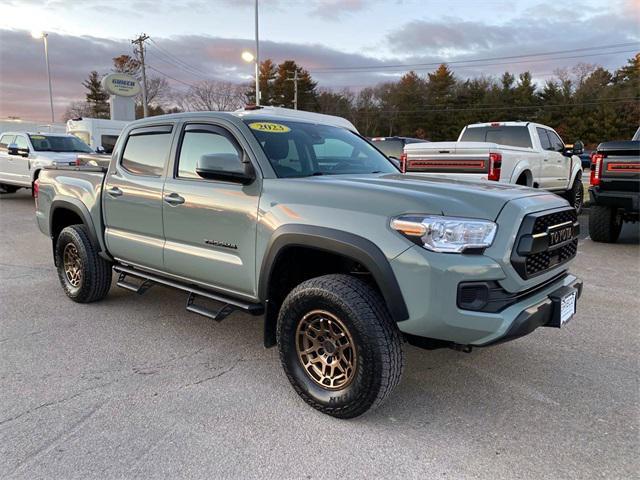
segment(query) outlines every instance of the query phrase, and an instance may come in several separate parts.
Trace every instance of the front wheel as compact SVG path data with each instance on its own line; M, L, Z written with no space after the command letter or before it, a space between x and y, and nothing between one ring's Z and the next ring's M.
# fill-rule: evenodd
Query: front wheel
M583 185L580 176L577 176L574 181L571 189L567 191L565 197L570 204L575 208L578 215L582 212L584 201L584 194Z
M391 318L378 292L362 280L347 275L335 274L315 278L304 282L291 291L283 303L278 319L277 334L281 363L290 382L305 402L323 413L340 418L354 418L381 404L399 382L404 364L401 335L395 323Z
M57 269L60 282L67 296L74 301L80 303L87 303L99 300L106 296L111 286L111 264L99 256L89 237L86 227L82 225L73 225L63 229L56 242L55 255Z

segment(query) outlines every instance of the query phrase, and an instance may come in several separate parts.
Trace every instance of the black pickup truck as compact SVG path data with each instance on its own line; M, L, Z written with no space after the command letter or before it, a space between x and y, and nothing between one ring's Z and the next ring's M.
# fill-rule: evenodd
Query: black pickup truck
M640 184L640 127L631 141L614 141L601 143L592 159L589 191L591 203L589 222L590 237L593 241L611 243L616 242L619 236L623 222L637 222L639 218Z

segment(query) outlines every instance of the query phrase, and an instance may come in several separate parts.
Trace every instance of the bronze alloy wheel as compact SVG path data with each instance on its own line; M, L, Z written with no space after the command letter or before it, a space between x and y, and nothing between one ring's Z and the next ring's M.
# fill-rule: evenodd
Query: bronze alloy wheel
M355 375L357 364L357 357L354 340L346 327L335 315L323 310L315 310L306 314L299 323L296 330L296 348L299 360L307 375L319 385L326 389L333 390L341 390L350 384Z
M70 243L65 246L63 254L63 265L66 278L70 285L77 289L81 285L83 272L82 263L76 247L73 243Z

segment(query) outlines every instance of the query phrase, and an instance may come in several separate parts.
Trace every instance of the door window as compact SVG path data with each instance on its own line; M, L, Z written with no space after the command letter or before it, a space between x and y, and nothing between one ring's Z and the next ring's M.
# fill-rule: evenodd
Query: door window
M553 131L547 129L547 133L549 137L549 140L551 144L551 149L558 152L562 152L564 149L564 143L560 137Z
M25 137L18 135L15 139L15 144L17 145L18 149L28 149L29 147L28 143Z
M541 146L543 150L553 150L553 149L549 140L546 129L541 128L537 128L536 130L540 140Z
M140 128L141 132L137 134L133 130L128 139L123 154L121 162L121 166L127 171L135 175L152 176L157 177L162 175L165 163L169 153L171 144L171 127L161 127L157 131L153 127L149 128Z
M179 178L202 179L196 172L197 161L203 156L207 155L226 154L231 154L240 156L240 152L230 137L228 133L221 128L207 125L200 129L195 125L190 125L185 132L183 138L178 161L178 170L177 175ZM243 168L239 160L238 165L239 171Z

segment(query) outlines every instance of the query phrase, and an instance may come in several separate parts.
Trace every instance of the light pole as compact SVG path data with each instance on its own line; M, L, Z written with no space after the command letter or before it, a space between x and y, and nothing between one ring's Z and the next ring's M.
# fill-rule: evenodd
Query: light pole
M42 38L44 44L45 58L47 71L49 94L50 103L51 119L51 123L54 123L55 121L53 102L52 87L50 69L48 51L48 34L45 32L33 32L32 35L33 38L38 39Z
M255 0L255 44L256 42L255 51L255 57L251 52L247 51L242 53L242 57L246 62L250 62L255 61L255 79L256 101L256 106L260 106L260 96L259 73L260 64L259 47L259 31L258 8L258 0Z

